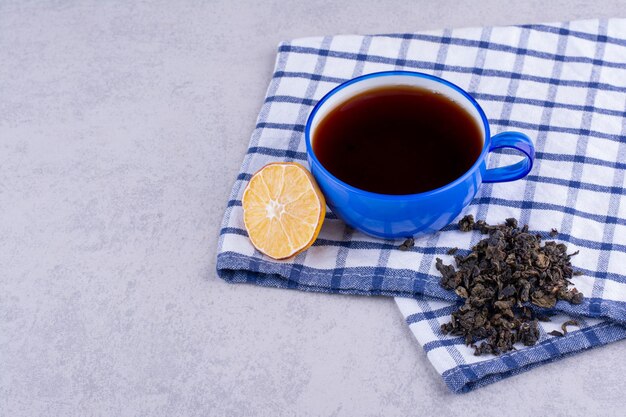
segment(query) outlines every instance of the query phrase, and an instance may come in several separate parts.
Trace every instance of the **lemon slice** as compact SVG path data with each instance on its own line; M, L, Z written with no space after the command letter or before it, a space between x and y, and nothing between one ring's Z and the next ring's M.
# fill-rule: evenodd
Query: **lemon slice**
M325 200L314 179L307 169L296 163L272 163L265 166L252 176L243 194L242 202L244 223L252 244L261 252L274 259L283 259L296 255L311 246L319 234L325 215Z

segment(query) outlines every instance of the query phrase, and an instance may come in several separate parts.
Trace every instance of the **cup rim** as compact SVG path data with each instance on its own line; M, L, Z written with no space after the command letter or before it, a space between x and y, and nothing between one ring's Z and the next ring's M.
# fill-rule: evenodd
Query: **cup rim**
M482 162L489 151L489 146L491 137L488 120L482 108L472 96L463 89L455 84L442 78L432 75L415 71L393 70L372 73L353 78L340 84L332 89L321 98L314 107L307 120L304 131L307 154L312 160L324 173L343 186L353 192L370 198L374 198L392 200L426 197L445 191L464 181L471 176ZM406 76L424 78L444 85L456 91L468 100L470 104L474 106L481 118L484 128L485 136L482 151L472 166L462 175L453 181L435 189L423 192L411 194L386 194L370 192L353 186L339 179L324 167L315 154L312 147L311 136L311 128L314 117L322 106L334 95L341 90L351 85L365 80L385 76Z

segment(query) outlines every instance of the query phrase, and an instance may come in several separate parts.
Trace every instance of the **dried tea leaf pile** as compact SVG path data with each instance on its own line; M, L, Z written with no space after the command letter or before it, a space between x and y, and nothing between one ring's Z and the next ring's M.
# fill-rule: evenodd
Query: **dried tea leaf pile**
M464 337L467 345L474 347L476 356L486 353L499 354L514 349L514 343L519 342L527 346L534 345L539 337L538 320L550 320L535 313L528 303L545 308L553 308L558 300L565 300L575 304L581 304L584 295L574 288L568 290L569 279L575 274L569 259L577 253L568 254L566 245L552 241L541 244L541 236L529 233L527 226L519 227L516 219L507 219L505 224L492 226L482 221L474 221L473 215L468 215L458 223L461 231L477 230L489 236L476 244L468 256L455 255L456 267L444 264L440 258L436 259L436 268L442 274L441 285L447 289L453 290L466 301L459 309L452 313L450 322L442 325L442 332Z

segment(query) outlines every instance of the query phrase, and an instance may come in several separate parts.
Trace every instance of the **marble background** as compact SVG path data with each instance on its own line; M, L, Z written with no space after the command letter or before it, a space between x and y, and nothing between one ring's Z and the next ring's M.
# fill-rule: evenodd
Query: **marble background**
M506 415L594 416L624 415L626 384L626 343L618 343L566 359L462 396L450 394L416 343L391 299L325 295L226 284L215 275L215 252L220 221L271 74L276 46L280 40L311 35L350 33L403 32L450 27L510 24L625 15L625 0L439 1L180 1L1 1L0 6L0 416L314 416L501 415L502 404L508 403Z

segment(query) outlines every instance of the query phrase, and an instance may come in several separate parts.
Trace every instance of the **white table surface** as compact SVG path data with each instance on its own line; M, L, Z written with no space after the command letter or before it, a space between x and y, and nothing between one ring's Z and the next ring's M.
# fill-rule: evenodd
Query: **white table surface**
M451 395L418 346L391 299L317 294L224 283L215 273L215 254L220 221L270 78L278 41L295 37L344 33L408 32L436 28L526 23L600 17L625 17L625 0L401 1L164 1L155 3L122 1L5 1L0 1L0 416L285 416L433 416L456 415L479 416L605 416L626 414L626 343L620 342L553 363L464 395Z

